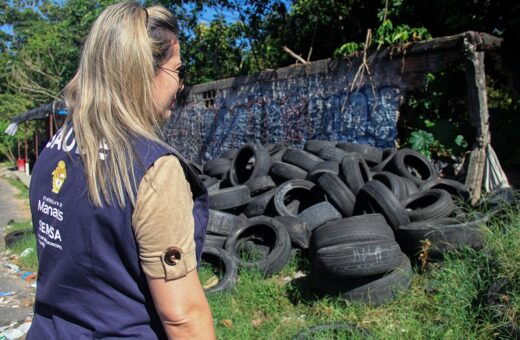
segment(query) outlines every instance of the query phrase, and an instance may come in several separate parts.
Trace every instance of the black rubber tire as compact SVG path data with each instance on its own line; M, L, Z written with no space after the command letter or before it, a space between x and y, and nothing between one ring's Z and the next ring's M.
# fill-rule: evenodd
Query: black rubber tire
M273 179L277 180L286 181L296 179L305 179L307 176L307 171L298 167L294 165L282 162L273 162L269 172Z
M405 185L400 181L400 177L390 172L384 171L373 174L372 177L373 179L378 181L384 184L392 193L396 198L400 201L405 198L403 195L403 191L401 186Z
M220 180L216 178L205 175L199 175L199 178L209 192L210 188L213 190L219 188L220 184Z
M477 206L479 210L490 211L494 215L510 210L510 206L517 206L520 204L520 200L515 193L514 189L510 187L506 188L498 188L484 196L479 202Z
M315 188L315 184L309 181L298 179L294 179L286 182L277 187L274 198L274 207L277 214L281 216L291 216L296 217L301 212L307 208L319 202L324 201L324 197ZM290 209L291 202L297 202L292 207L294 209Z
M241 226L245 225L246 221L244 218L228 213L212 209L209 209L208 216L208 221L207 230L213 234L222 235L226 236L230 234L236 229L240 228Z
M250 217L258 216L266 214L269 207L273 199L276 189L272 189L268 191L254 197L251 200L243 212L245 216Z
M337 143L336 141L316 140L307 140L305 143L303 148L304 150L314 154L318 154L321 149L325 147L335 147Z
M276 162L282 162L283 155L285 154L286 148L280 150L272 155L271 155L270 159L271 169L272 165Z
M349 301L356 301L375 306L379 306L392 299L401 292L409 288L412 275L412 269L410 259L403 253L399 266L387 274L357 279L352 279L341 281L323 278L323 277L314 279L316 285L320 292L334 296Z
M344 143L338 143L336 147L351 153L357 153L370 165L375 165L379 164L382 160L383 156L383 150L379 148L366 144L361 144L342 142Z
M369 241L357 242L334 245L317 249L313 256L313 268L317 273L321 273L330 278L357 278L386 273L398 267L402 259L402 253L398 243L391 240L373 240Z
M206 235L204 243L204 247L224 248L225 242L227 240L227 236L213 234L208 231Z
M336 162L332 161L324 161L317 164L308 172L307 179L313 182L316 182L319 177L325 173L330 173L335 175L339 175L340 164Z
M193 172L194 173L198 175L202 175L203 174L203 170L202 166L198 163L194 161L190 160L187 160L187 164L191 169Z
M270 157L270 163L271 167L274 162L281 162L283 156L285 152L288 147L288 144L284 142L280 142L280 143L273 144L269 144L265 146L269 153Z
M318 156L325 160L334 161L338 163L340 163L344 156L345 156L349 153L345 151L336 147L324 147L318 152Z
M272 218L263 216L249 218L246 225L236 230L229 237L225 245L225 249L230 253L232 258L237 262L239 267L244 268L253 268L258 270L263 273L266 277L275 273L282 269L290 261L291 245L290 237L284 225L280 222ZM266 257L260 260L250 262L241 259L239 255L237 247L241 238L246 240L253 239L264 245L268 245L271 250Z
M377 213L375 214L360 215L329 222L319 227L313 231L310 242L310 247L313 251L325 247L339 244L366 241L379 240L391 240L395 241L394 231L387 223L383 215Z
M449 218L451 218L462 223L466 222L467 217L465 213L460 207L456 206L455 207L453 211L448 217Z
M396 233L396 237L404 252L415 255L422 250L422 242L428 239L431 243L428 253L428 257L441 257L444 252L451 250L458 250L465 246L478 250L483 248L483 242L486 231L486 218L461 223L454 219L446 218L441 219L421 221L411 223L407 225L400 226Z
M359 191L364 185L364 184L372 179L372 176L370 172L369 168L364 159L355 153L351 153L343 157L341 164L341 173L345 182L354 195L357 195Z
M217 267L221 268L223 265L224 269L224 274L223 276L216 285L211 287L204 290L206 294L222 293L231 289L235 287L238 277L238 272L236 263L228 252L221 248L213 247L204 247L202 251L201 262L205 262Z
M323 162L323 159L311 153L301 150L293 148L288 148L283 155L282 160L287 163L295 165L309 172L313 168L314 168L317 163Z
M335 209L333 205L328 202L324 201L316 204L306 209L299 214L298 214L297 218L303 221L307 226L308 230L312 232L316 228L330 221L341 219L341 214Z
M213 182L211 185L207 186L206 187L208 194L216 192L220 190L223 185L221 180L217 180L217 182Z
M231 166L231 160L224 158L219 158L211 160L204 163L203 168L203 173L206 175L219 178L220 179L227 177Z
M411 222L422 221L430 219L437 219L449 216L454 210L455 206L450 195L447 191L438 189L432 189L430 190L422 191L410 196L406 199L402 201L402 205L408 213Z
M383 214L391 227L395 230L401 225L409 224L410 220L406 211L397 199L385 185L378 181L373 180L366 183L364 187L360 191L357 200L359 202L363 202L370 212L377 212Z
M253 197L257 195L272 189L276 187L276 185L270 176L261 176L253 179L247 182L246 186L248 187L250 191L250 195Z
M317 184L325 193L330 202L335 206L337 210L341 213L343 217L347 217L352 215L355 205L356 201L356 197L351 191L345 183L337 176L333 174L329 173L325 173L317 179Z
M284 224L290 236L292 244L302 249L309 249L309 241L311 237L311 233L305 223L299 219L295 217L289 216L278 216L274 218Z
M437 177L437 173L434 168L432 163L428 159L418 152L411 149L405 148L399 150L388 164L388 170L400 176L405 177L413 181L418 186Z
M34 234L34 230L31 228L27 228L29 229L17 230L7 233L4 237L4 241L7 249L11 247L16 243L28 237L33 234Z
M321 332L340 332L339 334L335 334L333 339L346 338L350 338L354 334L359 334L363 338L369 337L370 333L366 329L362 328L355 324L346 323L346 322L344 323L340 323L320 324L311 326L304 329L299 332L293 339L294 340L316 339L316 335L320 335ZM353 334L344 334L340 331L352 331Z
M380 163L379 163L371 168L372 173L373 172L379 172L384 170L384 169L391 160L395 155L397 153L397 149L393 148L387 148L389 149L384 149L382 152L383 158Z
M441 189L446 191L454 197L458 197L466 201L470 201L470 193L468 188L463 184L459 182L454 180L438 178L439 179L434 179L422 184L420 187L420 191L423 191L431 189Z
M269 153L262 145L249 143L241 147L233 159L231 165L229 176L230 181L233 186L244 185L249 181L257 177L266 176L269 171L271 161ZM250 160L254 158L254 163L250 164Z
M277 153L283 150L283 151L289 147L289 144L285 142L280 142L278 143L265 145L265 147L268 152L270 156L272 156Z
M243 185L222 189L208 194L209 200L209 208L217 210L225 210L240 207L248 204L251 199L249 190L248 186Z
M221 158L223 158L231 160L235 157L239 150L240 149L232 148L227 150L223 153L222 152Z
M407 197L416 193L420 191L419 190L417 186L414 182L407 178L403 177L398 177L402 184L403 199L407 198Z

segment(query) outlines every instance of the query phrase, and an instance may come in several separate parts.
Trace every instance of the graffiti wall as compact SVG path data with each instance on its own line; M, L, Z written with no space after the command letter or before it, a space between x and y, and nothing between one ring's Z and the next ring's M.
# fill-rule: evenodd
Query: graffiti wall
M188 158L198 161L219 157L223 151L250 142L266 144L284 141L300 147L309 139L336 140L370 144L381 147L393 147L397 134L396 127L398 111L402 98L402 91L399 86L381 82L361 85L355 91L350 91L350 85L355 74L355 67L338 67L332 70L326 67L318 68L312 72L285 73L283 77L260 77L256 80L246 79L240 82L240 78L194 86L184 104L176 108L165 131L169 143Z

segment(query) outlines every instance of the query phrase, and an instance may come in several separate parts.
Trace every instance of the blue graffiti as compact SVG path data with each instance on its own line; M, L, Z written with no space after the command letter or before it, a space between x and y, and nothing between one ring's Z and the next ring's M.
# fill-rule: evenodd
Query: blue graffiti
M228 148L237 148L248 142L267 144L283 141L300 147L309 139L321 139L365 143L381 147L393 146L397 135L396 125L398 108L402 99L402 92L400 88L387 86L380 86L374 89L369 85L349 94L346 90L347 77L332 79L321 75L245 85L237 89L227 89L218 91L214 107L206 107L201 95L196 95L183 106L176 109L166 129L168 140L173 146L190 159L200 161L218 157Z

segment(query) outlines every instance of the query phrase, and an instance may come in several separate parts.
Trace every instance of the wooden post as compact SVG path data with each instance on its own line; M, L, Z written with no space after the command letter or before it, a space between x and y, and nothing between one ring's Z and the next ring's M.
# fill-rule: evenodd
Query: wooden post
M24 154L25 162L28 163L28 150L27 133L27 126L28 125L24 124Z
M34 148L35 156L35 160L37 160L39 155L39 131L36 127L35 131L34 140L35 147Z
M486 154L486 146L490 143L489 122L489 116L487 100L487 95L485 79L484 51L478 51L476 46L472 41L468 35L464 39L464 52L466 59L466 80L470 122L471 125L476 128L476 139L472 147L465 185L471 190L471 204L477 203L481 196L481 192L483 177Z
M54 134L54 129L53 116L51 113L49 116L49 139L53 139L52 138Z

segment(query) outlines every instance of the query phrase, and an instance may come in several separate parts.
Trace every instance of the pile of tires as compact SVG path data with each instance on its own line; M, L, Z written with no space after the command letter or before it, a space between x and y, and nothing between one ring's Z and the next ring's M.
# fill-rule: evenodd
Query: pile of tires
M395 239L394 232L383 216L377 213L355 216L329 222L321 226L314 231L311 238L312 278L315 289L318 293L341 297L348 300L357 301L378 305L390 299L398 292L408 288L410 282L411 270L410 260L402 251Z
M440 256L444 251L467 246L482 248L482 232L479 226L486 222L484 218L469 221L458 204L469 200L469 190L459 182L439 178L432 163L418 152L410 149L382 149L366 145L330 141L308 140L302 150L280 143L271 145L245 144L239 149L226 150L220 158L207 161L200 168L200 177L208 189L210 213L204 256L221 256L220 264L226 264L225 274L234 278L222 281L228 286L213 289L219 292L231 288L236 280L236 271L240 268L255 268L268 276L280 271L289 261L292 248L303 249L312 264L312 279L318 292L340 296L349 300L356 300L379 304L394 296L395 292L408 287L411 269L410 261L406 254L415 255L423 250L424 242L428 240L428 256Z

